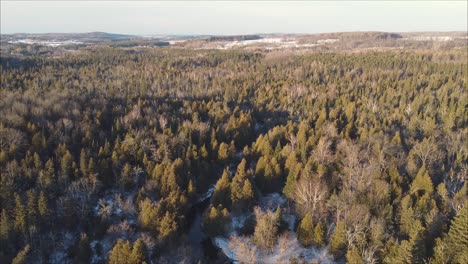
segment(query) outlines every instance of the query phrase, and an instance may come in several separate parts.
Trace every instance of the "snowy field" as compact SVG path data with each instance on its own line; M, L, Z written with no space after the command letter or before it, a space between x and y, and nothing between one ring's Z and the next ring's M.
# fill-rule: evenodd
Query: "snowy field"
M338 39L325 39L319 40L314 43L299 43L298 40L285 38L262 38L264 39L248 40L244 40L228 42L228 43L217 46L217 49L222 49L222 50L235 48L256 47L261 46L271 50L276 49L299 48L306 48L313 47L325 44L330 44L339 41Z
M263 251L257 250L256 246L252 243L251 237L239 236L240 230L244 225L247 219L253 215L253 212L249 213L238 215L232 217L228 233L228 237L219 236L212 239L213 244L217 247L234 263L247 263L251 262L268 264L279 263L289 263L290 258L295 258L306 261L306 263L316 262L326 264L330 264L335 263L331 255L329 255L326 248L304 247L300 244L294 231L296 215L284 213L287 205L287 201L285 197L278 193L273 193L260 198L259 203L259 207L263 210L275 210L278 206L283 209L282 220L287 224L289 231L279 235L275 247L269 251Z
M47 46L51 47L55 47L67 45L70 45L85 44L82 42L74 40L69 40L61 41L55 40L47 41L28 39L19 39L21 40L13 41L9 41L9 43L16 44L26 44L30 45L34 44Z

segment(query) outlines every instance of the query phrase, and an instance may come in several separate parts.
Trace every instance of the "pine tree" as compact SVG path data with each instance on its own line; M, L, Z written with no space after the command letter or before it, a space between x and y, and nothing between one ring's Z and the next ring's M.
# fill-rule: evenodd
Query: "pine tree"
M27 213L28 225L30 229L33 228L33 231L37 226L38 228L38 208L36 195L33 190L31 190L27 192Z
M123 168L120 175L119 184L120 188L123 190L130 187L132 182L131 167L129 163L126 163Z
M84 149L82 149L80 153L80 160L79 164L81 173L83 177L87 176L88 174L88 170L87 172L88 166L88 159L86 153Z
M2 209L0 219L0 245L2 249L7 249L5 248L9 247L9 242L11 234L10 235L11 229L10 224L10 220L7 213L6 209ZM1 249L0 251L1 253Z
M341 258L345 253L346 251L346 242L347 244L346 235L346 230L344 222L340 221L338 221L333 234L330 240L330 253L337 259Z
M249 179L244 180L244 184L242 190L242 203L248 207L252 206L254 199L254 192L253 187Z
M237 167L236 173L234 177L235 179L236 177L239 181L243 181L246 177L246 160L247 159L243 158Z
M435 240L434 255L430 263L433 264L446 264L450 263L450 257L448 252L449 250L446 244L442 239L438 238Z
M309 211L303 218L300 223L296 231L298 239L304 246L311 246L314 241L314 227L311 213Z
M419 193L422 192L426 193L431 194L434 190L433 184L431 179L426 168L425 164L423 164L413 182L412 182L410 190L411 194Z
M204 225L203 225L206 233L211 237L222 235L224 234L226 225L227 223L227 217L228 217L226 209L221 209L221 207L218 208L211 206L208 211L208 214L205 216L204 221Z
M229 170L227 167L223 172L223 173L221 177L217 182L211 200L211 204L216 207L219 205L221 205L226 208L230 207L231 203L231 189L232 189L229 177Z
M108 260L108 264L133 264L130 262L131 258L131 249L130 242L126 240L125 241L120 239L119 239L112 249L109 254Z
M346 262L352 264L364 264L364 262L358 251L355 247L353 247L347 251L346 256Z
M145 199L140 205L140 210L138 215L138 219L139 223L144 230L147 230L156 233L156 220L158 216L156 207L151 201L149 198L145 198Z
M313 240L313 244L317 246L322 247L325 245L325 231L322 225L323 224L319 222L314 229Z
M44 169L40 174L39 179L39 181L42 187L49 190L53 190L55 186L56 182L54 165L52 160L50 158L46 163Z
M219 145L218 154L218 160L222 161L226 161L229 157L229 145L223 142Z
M146 247L142 240L141 239L137 239L139 240L136 240L133 246L132 251L130 257L130 262L134 264L139 264L148 263L148 260Z
M452 221L448 234L447 239L447 244L449 251L453 257L454 263L463 263L462 260L466 260L468 256L468 202L465 202L464 207L460 210Z
M295 169L290 171L287 177L285 185L283 189L283 193L288 199L292 200L293 198L296 186L297 179L298 177L298 173L301 169L301 165L302 164L298 163Z
M194 197L196 194L195 184L194 184L192 179L190 179L188 184L187 191L187 196L190 197Z
M411 264L413 263L412 246L410 242L406 240L403 240L400 245L398 252L398 254L396 260L397 263L407 264Z
M41 219L42 223L47 223L49 219L50 215L50 210L48 204L47 198L44 193L45 192L41 191L38 201L38 213Z
M44 167L42 167L43 165L39 155L36 151L33 156L34 162L34 167L37 173L38 172Z
M14 194L15 198L14 219L14 229L17 233L18 234L23 234L25 237L28 231L27 228L27 212L21 200L21 197L17 194Z
M63 157L62 158L60 164L61 169L60 182L63 184L67 184L70 179L72 175L72 166L73 158L70 152L67 149L67 151Z
M166 213L160 222L159 225L158 231L159 239L164 241L165 240L170 240L177 234L178 228L178 227L174 214L169 212L170 211L166 211Z

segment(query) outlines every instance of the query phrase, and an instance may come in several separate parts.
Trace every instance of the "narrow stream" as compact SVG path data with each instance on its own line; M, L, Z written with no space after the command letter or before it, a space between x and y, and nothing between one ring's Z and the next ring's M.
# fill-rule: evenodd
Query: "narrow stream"
M193 250L193 255L198 259L205 259L211 263L231 263L228 258L224 256L223 252L215 246L212 242L211 238L205 234L202 228L203 217L203 213L208 207L210 203L210 198L214 189L214 185L211 189L194 204L188 216L192 221L189 228L188 235L188 240L189 240Z

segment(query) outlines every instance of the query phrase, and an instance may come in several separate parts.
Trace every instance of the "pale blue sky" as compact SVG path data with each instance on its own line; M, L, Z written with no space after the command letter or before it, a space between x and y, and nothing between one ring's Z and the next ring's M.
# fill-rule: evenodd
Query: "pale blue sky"
M355 31L391 31L395 32L416 31L467 31L467 1L321 1L297 2L275 1L244 1L240 2L218 1L188 1L184 2L164 1L64 1L9 1L1 0L1 33L89 32L94 31L134 34L226 34L279 33L309 33Z

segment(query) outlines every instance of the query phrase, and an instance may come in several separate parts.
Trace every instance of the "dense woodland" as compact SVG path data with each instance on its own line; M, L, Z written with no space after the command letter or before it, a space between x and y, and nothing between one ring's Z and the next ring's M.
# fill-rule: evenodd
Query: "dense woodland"
M431 263L468 263L467 122L468 112L467 83L468 69L466 49L316 53L191 50L167 48L124 50L116 48L87 48L75 53L57 57L1 57L0 104L0 263L225 263L228 257L214 247L214 254L196 252L188 236L193 218L193 207L208 196L208 203L203 209L201 228L209 238L225 237L240 263L269 263L260 257L268 253L283 254L286 242L296 239L302 248L321 250L326 260L291 254L275 258L280 263ZM267 210L259 206L261 198L273 194L287 199L287 205ZM239 232L232 230L234 218L250 214ZM292 227L287 227L292 216Z

